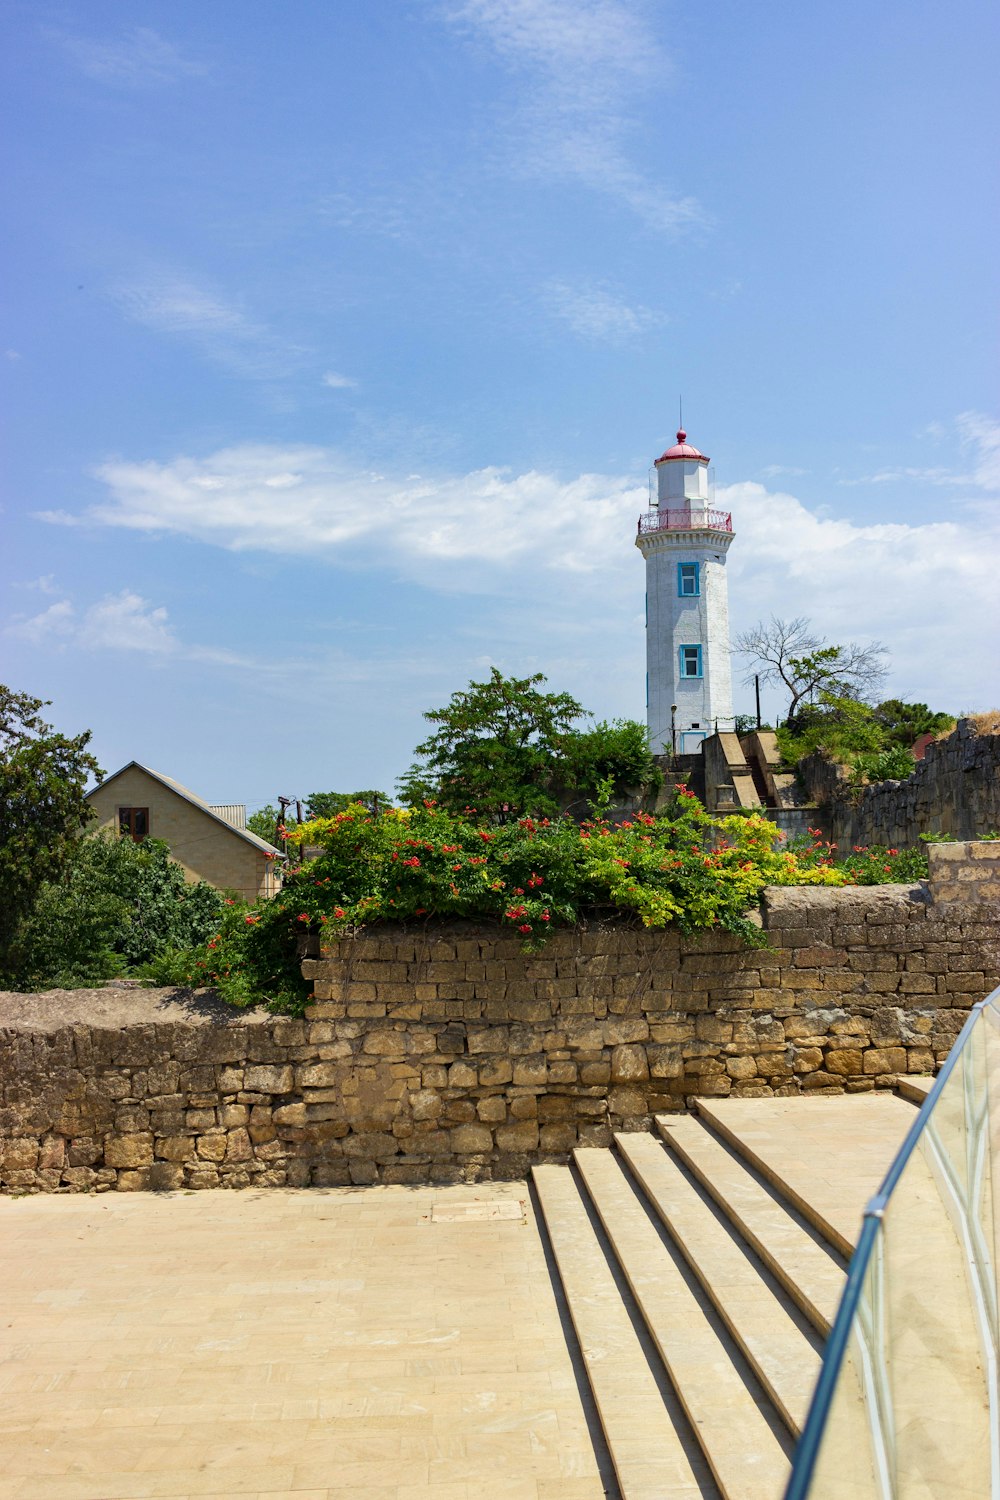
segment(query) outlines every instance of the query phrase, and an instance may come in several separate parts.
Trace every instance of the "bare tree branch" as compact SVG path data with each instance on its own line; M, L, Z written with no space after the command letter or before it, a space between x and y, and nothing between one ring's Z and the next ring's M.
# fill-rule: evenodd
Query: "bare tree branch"
M761 622L735 640L736 649L750 659L744 681L748 686L757 675L763 683L782 684L789 694L788 718L794 717L799 705L821 691L866 701L876 696L886 674L885 648L879 643L832 645L816 633L810 621L803 616L786 621L772 616L769 623Z

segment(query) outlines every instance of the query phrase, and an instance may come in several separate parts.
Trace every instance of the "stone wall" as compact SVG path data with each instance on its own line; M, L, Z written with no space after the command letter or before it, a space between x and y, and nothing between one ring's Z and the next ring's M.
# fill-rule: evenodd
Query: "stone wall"
M917 845L920 833L941 833L962 841L975 840L1000 831L1000 733L979 733L971 720L961 719L951 736L930 743L912 775L902 782L888 781L853 790L847 786L847 769L819 754L804 758L798 768L810 801L820 806L817 819L827 836L844 849L873 843L896 848Z
M933 892L935 906L940 908L949 905L958 907L973 904L992 908L1000 919L1000 840L985 842L957 842L928 846L929 886ZM1000 922L998 922L998 943L1000 943Z
M994 846L974 846L944 857L943 901L929 901L923 887L769 890L762 915L769 947L749 950L725 933L684 937L620 927L553 935L541 956L531 957L494 929L387 933L337 941L306 965L317 995L304 1021L236 1012L222 1019L203 1014L163 1023L128 1024L128 991L120 999L120 1025L4 1025L0 1010L0 1187L16 1191L118 1190L471 1180L524 1174L533 1161L564 1158L575 1144L607 1144L614 1129L644 1129L655 1112L683 1109L690 1096L853 1092L891 1086L900 1072L930 1072L946 1055L971 1006L995 984L1000 961L995 890L1000 869Z

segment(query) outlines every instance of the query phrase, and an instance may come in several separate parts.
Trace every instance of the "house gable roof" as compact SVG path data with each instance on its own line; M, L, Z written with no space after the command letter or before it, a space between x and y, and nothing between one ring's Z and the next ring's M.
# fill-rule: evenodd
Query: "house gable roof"
M261 852L275 854L283 859L287 856L272 844L246 829L240 829L215 812L208 803L177 781L137 761L133 760L108 777L98 786L86 794L88 799L109 786L127 771L137 769L180 797L230 833L250 844Z

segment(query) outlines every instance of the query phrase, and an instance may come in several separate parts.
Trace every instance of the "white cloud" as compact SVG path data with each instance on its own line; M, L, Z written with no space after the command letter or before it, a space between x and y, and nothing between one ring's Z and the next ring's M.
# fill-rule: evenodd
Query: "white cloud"
M973 461L972 471L963 482L968 482L986 491L1000 493L1000 423L979 412L965 412L957 419L961 439L966 450L971 450Z
M88 649L121 649L152 654L171 654L178 650L179 643L168 622L167 610L163 607L153 607L139 595L127 588L116 595L109 595L88 609L84 615L78 637L79 644Z
M665 316L641 305L630 306L601 286L572 286L563 282L553 281L546 288L548 302L553 312L581 337L595 342L621 344L666 321Z
M907 480L948 488L971 488L981 492L1000 495L1000 423L982 413L969 411L956 417L957 440L939 424L933 424L926 431L938 442L950 439L956 450L967 462L967 467L957 468L944 465L926 466L910 466L884 469L868 475L840 480L841 485L854 486L886 484Z
M136 27L118 37L101 39L79 36L49 28L45 33L49 39L59 45L84 74L99 81L131 87L141 87L174 83L184 78L204 76L208 70L203 63L186 57L170 42L149 27Z
M157 332L188 340L207 356L240 376L255 379L280 379L290 374L300 361L303 351L282 341L215 290L180 272L165 267L146 271L113 287L111 297L127 318Z
M9 627L6 633L36 646L51 640L67 636L72 632L74 624L74 608L68 599L57 602L38 614L29 618L19 619Z
M327 371L322 378L322 383L326 386L333 389L342 389L353 388L357 386L358 382L354 379L348 376L332 371Z
M586 474L567 481L535 471L516 476L494 467L462 475L398 477L359 468L331 449L248 446L223 450L204 460L180 458L170 463L111 461L97 471L111 494L80 518L42 513L42 520L73 521L185 536L237 551L265 551L288 555L321 555L350 564L366 563L379 552L399 571L420 578L431 564L454 576L450 586L464 587L452 563L496 571L518 566L542 553L561 571L590 572L603 566L607 545L645 504L646 491L628 480Z
M56 583L54 574L47 574L31 580L15 582L13 587L46 595L53 595L61 592Z
M493 467L465 474L398 475L359 468L334 450L248 446L166 463L109 462L99 471L109 495L78 519L81 523L183 537L228 550L311 557L381 576L386 586L401 577L442 593L477 595L476 608L449 607L472 658L486 648L503 656L507 671L536 664L555 681L621 677L620 661L641 657L643 565L631 546L637 514L646 507L646 488L628 476L516 474ZM736 537L729 556L733 634L770 615L807 615L830 639L884 639L893 660L893 692L957 708L1000 698L1000 683L987 681L993 655L969 644L997 638L996 517L965 516L923 525L885 521L861 525L810 509L794 496L746 481L720 489L716 503L733 512ZM102 616L103 642L167 650L169 622L126 591ZM18 627L43 633L64 628L59 613ZM972 462L981 467L987 459L977 450ZM989 449L988 429L976 440ZM134 629L131 612L147 621Z
M575 181L624 205L655 230L673 233L704 222L704 215L695 198L675 196L659 183L648 181L630 160L623 141L638 119L638 103L669 75L669 64L644 21L644 4L614 0L460 0L445 7L445 15L454 25L495 52L525 83L523 102L510 123L510 162L517 170L542 179Z
M184 644L176 635L164 606L155 606L133 590L126 588L119 592L106 595L80 612L69 598L62 599L32 617L15 619L5 630L5 634L34 646L54 645L61 648L71 645L86 651L122 651L227 666L257 666L251 659L221 648Z
M775 463L765 466L760 472L766 478L791 477L800 477L809 472L803 468Z

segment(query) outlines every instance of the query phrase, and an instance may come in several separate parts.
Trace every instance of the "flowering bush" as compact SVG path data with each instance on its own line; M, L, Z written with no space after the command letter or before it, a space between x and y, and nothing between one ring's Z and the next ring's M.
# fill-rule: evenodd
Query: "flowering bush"
M204 948L179 958L170 980L215 985L227 1000L244 1005L267 998L273 1009L299 1009L309 991L300 974L297 939L310 932L332 937L377 923L457 918L495 922L518 936L526 950L539 950L551 930L602 914L638 918L647 928L724 929L759 947L765 939L747 914L766 885L844 885L916 877L897 853L859 851L846 863L837 863L834 848L813 835L794 846L783 843L774 824L757 815L710 819L696 797L681 788L667 814L656 818L641 813L622 823L523 818L507 824L482 824L471 809L460 817L434 806L374 813L361 803L299 827L293 836L300 845L322 850L318 857L290 872L279 894L255 909L233 906Z
M893 883L912 883L928 876L928 861L925 852L920 848L900 850L881 845L853 846L849 854L839 854L836 844L824 840L820 829L808 829L808 836L789 841L787 848L795 857L800 867L832 870L840 877L836 883L845 885L864 886Z

